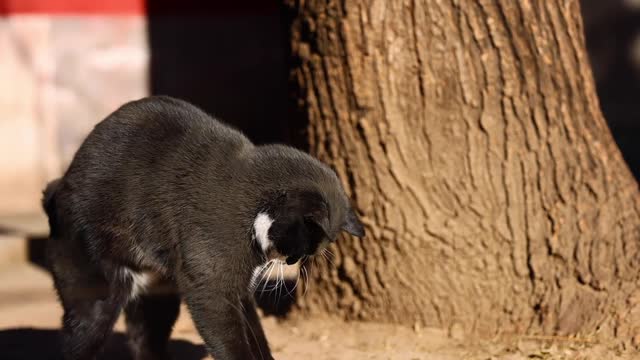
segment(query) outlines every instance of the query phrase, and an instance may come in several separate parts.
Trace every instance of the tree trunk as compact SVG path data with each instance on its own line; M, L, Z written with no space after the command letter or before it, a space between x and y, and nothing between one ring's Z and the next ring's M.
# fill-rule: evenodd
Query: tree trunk
M623 161L601 114L587 57L578 1L574 0L392 0L287 0L294 14L291 44L296 63L292 72L308 120L310 152L335 167L362 216L368 232L365 239L344 238L333 248L335 265L321 264L312 277L309 290L299 303L301 311L336 314L346 318L444 327L455 326L485 334L505 333L592 334L625 337L640 334L640 198L637 184Z

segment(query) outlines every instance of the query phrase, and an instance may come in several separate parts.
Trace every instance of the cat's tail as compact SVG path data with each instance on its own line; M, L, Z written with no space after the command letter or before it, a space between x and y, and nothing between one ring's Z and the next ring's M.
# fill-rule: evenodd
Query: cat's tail
M59 178L48 183L46 187L43 192L42 204L43 208L47 215L50 228L50 236L54 237L57 231L57 224L56 195L61 179Z

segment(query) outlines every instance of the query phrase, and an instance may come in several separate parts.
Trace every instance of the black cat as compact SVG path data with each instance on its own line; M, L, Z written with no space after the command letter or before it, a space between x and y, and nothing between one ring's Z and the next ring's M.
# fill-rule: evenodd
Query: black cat
M48 252L55 283L63 308L63 351L66 359L94 359L120 312L124 308L129 338L135 359L166 359L168 340L183 297L209 352L216 360L235 359L272 359L253 301L251 288L266 262L283 261L292 264L302 257L314 254L344 230L356 236L363 236L363 227L351 207L337 176L330 168L306 154L284 145L254 146L243 134L215 120L193 105L168 97L151 97L126 104L98 124L82 144L64 176L48 185L44 193L43 205L48 215L51 233ZM177 291L151 291L162 282L174 285Z

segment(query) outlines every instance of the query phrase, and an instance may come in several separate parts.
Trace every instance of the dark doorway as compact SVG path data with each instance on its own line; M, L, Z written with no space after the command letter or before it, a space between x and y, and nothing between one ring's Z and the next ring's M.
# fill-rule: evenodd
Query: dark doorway
M287 66L288 50L287 26L283 20L283 5L277 0L204 1L152 1L148 2L148 31L150 51L150 88L152 94L173 96L192 102L214 116L242 130L250 139L259 144L277 142L292 143L292 138L299 133L289 121L288 70Z
M637 179L640 179L640 38L640 6L631 1L617 0L604 1L600 0L581 0L587 46L599 97L601 108L613 135L627 163Z

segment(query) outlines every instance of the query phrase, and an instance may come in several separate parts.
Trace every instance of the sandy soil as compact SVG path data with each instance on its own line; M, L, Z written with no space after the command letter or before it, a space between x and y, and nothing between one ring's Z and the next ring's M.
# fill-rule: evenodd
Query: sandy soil
M583 339L555 338L543 338L515 336L483 341L476 339L463 339L455 330L452 334L438 329L417 329L385 324L350 322L346 323L335 319L319 318L279 321L272 317L265 317L263 323L276 359L408 359L457 359L483 360L494 359L640 359L640 354L631 350L609 344L593 342ZM14 265L0 270L0 358L5 360L30 359L60 359L57 341L57 331L61 315L61 310L56 300L48 273L29 265ZM187 311L184 308L173 332L172 351L176 359L194 360L207 358L202 342L193 327ZM128 359L128 353L126 348L123 323L120 319L103 355L104 359Z

